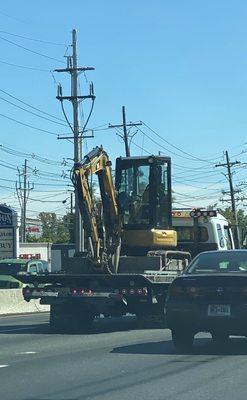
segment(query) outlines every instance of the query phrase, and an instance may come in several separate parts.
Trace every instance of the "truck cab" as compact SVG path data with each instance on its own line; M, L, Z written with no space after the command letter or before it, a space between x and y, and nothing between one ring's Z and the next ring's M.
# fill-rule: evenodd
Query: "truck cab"
M172 214L172 221L174 229L177 231L178 243L178 249L186 251L190 251L193 257L197 254L203 251L214 250L225 250L234 249L234 242L230 226L226 218L215 210L207 210L199 209L195 210L187 209L173 209Z

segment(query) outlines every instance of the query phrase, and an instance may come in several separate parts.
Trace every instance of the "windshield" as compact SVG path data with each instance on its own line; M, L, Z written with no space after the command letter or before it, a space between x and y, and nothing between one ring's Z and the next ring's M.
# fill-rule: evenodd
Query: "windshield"
M170 207L171 203L170 178L170 171L169 162L162 160L156 160L156 162L148 162L144 160L147 164L135 163L124 163L120 160L116 181L116 185L118 193L118 200L121 206L124 225L132 228L149 227L166 228L171 224Z
M214 252L202 253L197 256L192 262L186 272L188 274L218 273L247 272L247 252L240 252L234 251L232 252L224 251L221 252Z

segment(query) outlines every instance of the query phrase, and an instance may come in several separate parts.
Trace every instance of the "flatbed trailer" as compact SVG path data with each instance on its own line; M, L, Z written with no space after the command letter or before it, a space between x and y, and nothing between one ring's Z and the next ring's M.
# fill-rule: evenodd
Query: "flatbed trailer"
M18 278L26 285L23 289L23 296L26 301L33 299L40 299L40 304L51 305L50 318L50 322L51 328L55 331L70 331L88 329L91 325L95 317L102 315L106 317L119 317L129 313L136 315L140 323L156 318L156 322L164 322L164 304L169 285L181 272L181 270L147 270L143 273L120 273L116 274L96 273L81 274L75 273L50 273L35 275L22 275ZM189 257L186 252L183 254L186 259Z

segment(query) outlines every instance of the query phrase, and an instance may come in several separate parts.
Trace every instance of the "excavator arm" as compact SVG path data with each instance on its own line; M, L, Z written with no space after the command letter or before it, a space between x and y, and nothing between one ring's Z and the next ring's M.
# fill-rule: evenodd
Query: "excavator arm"
M117 270L120 249L121 237L121 221L116 198L116 194L111 171L111 163L107 154L102 147L96 147L84 157L81 163L75 164L72 173L72 181L77 193L80 212L83 220L83 225L88 237L89 247L89 256L91 260L96 266L104 268L105 267L112 272L116 272ZM98 178L101 203L102 203L102 216L100 225L97 217L96 206L94 198L89 180L92 175L96 175Z

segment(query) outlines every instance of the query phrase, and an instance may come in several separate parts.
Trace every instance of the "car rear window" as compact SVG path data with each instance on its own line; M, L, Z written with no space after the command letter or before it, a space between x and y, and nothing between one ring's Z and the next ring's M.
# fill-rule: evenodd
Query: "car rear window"
M226 251L220 252L214 252L202 253L197 256L192 262L186 272L190 274L201 273L230 273L232 272L247 273L247 252L243 251L243 252L234 251L230 252Z

